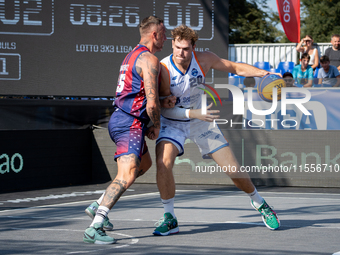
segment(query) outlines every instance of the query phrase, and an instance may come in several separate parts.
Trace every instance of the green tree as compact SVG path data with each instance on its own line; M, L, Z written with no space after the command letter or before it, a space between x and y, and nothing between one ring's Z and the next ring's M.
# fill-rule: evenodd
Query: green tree
M302 15L303 19L301 23L302 24L301 31L301 39L307 34L312 36L315 42L330 42L332 34L340 34L340 1L336 0L301 0L302 11Z
M270 21L273 25L274 27L278 27L276 26L281 23L281 21L278 12L276 11L271 10L271 12L267 15L269 15ZM276 37L277 41L275 42L284 43L291 43L287 37L284 31L276 29Z
M229 0L229 43L271 43L278 42L280 33L273 22L273 17L267 5L266 0ZM268 10L268 13L260 9L260 5L264 10Z

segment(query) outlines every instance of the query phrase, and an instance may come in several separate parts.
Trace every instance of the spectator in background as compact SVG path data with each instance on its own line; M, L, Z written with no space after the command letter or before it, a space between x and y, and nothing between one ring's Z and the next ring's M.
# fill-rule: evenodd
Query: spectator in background
M301 57L301 64L295 66L292 73L295 80L297 80L297 83L301 85L303 85L303 87L312 87L313 83L313 71L312 67L308 65L310 58L311 57L307 54L309 53L303 53Z
M328 57L328 56L325 55L320 58L320 61L322 68L319 70L318 75L319 82L318 83L323 85L323 87L338 87L340 83L340 74L338 70L335 66L331 65L330 66L330 61Z
M340 72L340 35L336 34L333 34L331 38L331 41L332 47L326 49L325 54L329 58L330 62L330 66L331 65L335 66Z
M292 73L288 72L285 72L282 77L283 77L284 80L286 84L286 87L297 87L294 84L294 79Z
M317 49L318 48L313 47L313 39L310 35L306 35L298 44L296 48L297 51L303 53L308 53L308 54L310 57L309 63L308 64L313 68L313 72L319 65L319 53Z

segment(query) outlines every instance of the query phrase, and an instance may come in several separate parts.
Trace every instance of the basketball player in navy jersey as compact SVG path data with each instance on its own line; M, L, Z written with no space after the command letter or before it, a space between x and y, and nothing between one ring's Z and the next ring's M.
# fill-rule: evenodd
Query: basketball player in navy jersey
M84 242L100 244L111 244L117 241L105 233L104 229L108 230L112 230L113 226L109 221L107 214L115 204L123 193L130 187L137 177L146 172L152 164L150 155L145 140L145 135L147 132L149 138L154 139L158 137L160 129L160 107L159 95L170 95L169 84L167 88L162 87L158 88L160 65L159 61L154 53L162 50L165 39L166 41L165 30L166 31L162 20L154 16L150 16L142 21L139 27L141 38L139 43L125 58L120 68L113 113L110 119L108 127L110 136L117 146L117 150L114 157L117 162L118 170L117 174L115 178L98 201L93 203L86 209L86 213L94 219L91 224L85 231L83 238ZM147 125L151 119L154 125L147 130ZM169 105L171 105L171 101L168 101Z
M164 216L159 220L153 233L155 235L166 235L178 233L179 229L177 220L174 211L175 183L172 170L176 157L184 153L184 142L188 138L195 142L199 149L203 158L212 158L220 167L229 166L233 169L240 169L238 162L219 128L213 125L212 121L218 118L216 110L208 110L206 115L201 114L201 95L204 90L196 88L204 88L204 76L211 69L228 72L247 77L262 77L269 72L244 63L236 63L220 58L212 52L194 52L195 44L198 39L197 33L186 25L182 25L172 30L172 43L173 53L160 62L165 65L168 71L162 74L171 76L166 79L171 85L171 94L177 97L177 102L175 108L162 110L161 124L162 128L156 143L157 184L164 208ZM248 194L251 200L251 205L261 213L263 221L268 228L272 230L276 229L281 225L276 214L259 194L247 173L230 171L226 173L238 188ZM212 104L206 108L211 109Z

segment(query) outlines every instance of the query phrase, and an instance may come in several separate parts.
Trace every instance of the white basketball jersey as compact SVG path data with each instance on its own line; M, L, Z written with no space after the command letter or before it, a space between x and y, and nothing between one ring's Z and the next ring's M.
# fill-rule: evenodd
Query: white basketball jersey
M172 59L173 54L165 58L161 61L165 66L168 70L170 75L170 88L172 95L177 96L176 106L181 107L188 109L197 109L201 108L201 96L205 92L201 89L204 89L205 78L205 74L202 69L197 59L195 52L193 50L191 62L185 74L182 73L176 66Z

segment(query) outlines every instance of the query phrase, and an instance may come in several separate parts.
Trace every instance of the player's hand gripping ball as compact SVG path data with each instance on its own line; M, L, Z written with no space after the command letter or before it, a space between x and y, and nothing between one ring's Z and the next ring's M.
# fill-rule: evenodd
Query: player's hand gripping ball
M277 89L277 98L279 102L281 99L281 89L282 87L286 87L285 81L280 76L273 74L268 74L263 77L262 78L257 88L259 96L265 101L270 102L272 102L273 96L273 88L276 87Z

